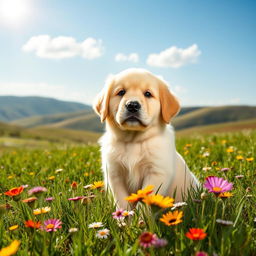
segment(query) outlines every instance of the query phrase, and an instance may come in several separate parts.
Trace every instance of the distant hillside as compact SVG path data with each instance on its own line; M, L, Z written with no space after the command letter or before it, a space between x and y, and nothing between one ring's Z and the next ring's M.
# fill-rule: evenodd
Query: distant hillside
M72 102L62 101L50 98L38 97L28 97L6 96L0 96L0 120L6 122L7 122L27 117L42 115L73 112L81 110L91 110L90 106L84 104Z
M228 122L245 120L247 119L256 118L256 107L250 106L222 106L220 107L207 107L195 110L190 112L183 115L178 116L174 119L172 123L174 127L178 130L196 126L206 125L213 124Z

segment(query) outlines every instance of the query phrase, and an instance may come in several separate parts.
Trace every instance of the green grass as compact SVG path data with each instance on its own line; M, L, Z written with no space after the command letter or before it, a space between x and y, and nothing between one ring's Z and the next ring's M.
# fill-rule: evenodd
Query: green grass
M17 255L175 255L195 255L195 251L204 251L211 255L255 255L256 247L256 224L254 220L256 216L256 194L255 190L256 178L255 158L251 163L246 158L255 157L256 130L245 133L235 133L181 138L177 139L177 149L184 157L190 168L197 176L202 184L208 175L222 177L234 183L233 198L221 199L208 193L206 198L200 199L203 191L191 192L191 196L187 200L187 205L180 209L184 212L183 222L175 226L168 227L158 220L163 211L147 214L147 209L143 205L135 211L135 215L130 218L123 227L119 227L116 220L112 218L112 212L116 210L113 202L101 190L84 189L83 186L102 180L100 157L98 146L82 146L56 147L52 146L47 149L16 149L0 151L0 205L11 204L11 208L7 210L0 209L1 220L0 225L0 248L6 247L15 239L22 241ZM32 208L21 202L19 197L16 201L3 194L8 189L26 184L30 186L21 193L21 199L28 198L27 189L40 185L49 189L36 202ZM53 233L40 230L32 230L24 226L24 220L35 219L42 221L50 218L57 218L62 220L62 228ZM138 238L143 231L149 231L156 233L158 237L168 239L168 245L163 248L155 248L143 249L138 242ZM110 236L106 239L96 238L96 230L89 229L88 225L93 222L104 222L104 227L110 229ZM191 241L184 234L192 227L203 228L208 235L203 241ZM67 198L84 195L89 195L91 192L97 196L90 202L86 203L68 201ZM51 206L51 212L40 215L34 216L32 210L43 206ZM234 225L226 226L216 223L216 219L220 219L232 221ZM52 202L45 202L44 198L52 196L56 199ZM75 180L78 184L77 189L71 189L71 184ZM18 229L9 232L9 227L18 224ZM76 233L69 233L69 229L75 227L79 229ZM232 146L235 152L228 153L226 149ZM226 172L221 172L220 169L226 167L231 169ZM234 177L241 174L245 176L241 180ZM239 154L245 158L241 160L235 159ZM145 223L141 225L137 224L144 218ZM62 168L62 172L56 173L55 170ZM203 156L205 152L209 152L209 156ZM48 178L52 176L56 176L52 181Z

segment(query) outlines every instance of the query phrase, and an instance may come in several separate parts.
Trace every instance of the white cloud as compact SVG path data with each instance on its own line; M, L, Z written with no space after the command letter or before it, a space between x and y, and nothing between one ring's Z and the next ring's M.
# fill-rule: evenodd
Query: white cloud
M120 62L128 61L136 63L139 61L139 55L136 53L132 53L128 55L126 55L122 53L118 53L115 57L115 61Z
M90 94L85 88L84 91L75 90L72 86L57 85L49 84L44 82L38 83L13 82L0 82L0 95L4 96L8 95L19 96L33 96L48 97L55 98L61 100L80 102L86 104L91 104L95 95L93 95L93 90Z
M178 68L187 64L196 62L198 57L201 53L201 52L196 44L194 44L189 47L184 49L173 46L163 51L158 54L154 53L149 55L147 59L147 64L151 66L160 67L165 67Z
M237 104L241 102L241 99L239 98L233 98L229 100L229 103L232 104Z
M80 56L86 59L94 59L99 57L103 55L103 50L102 41L92 38L88 38L81 42L77 42L75 38L72 37L60 36L52 38L48 35L41 35L37 36L34 36L29 39L25 45L23 45L22 50L26 52L34 52L39 58L58 59L71 58L76 56Z

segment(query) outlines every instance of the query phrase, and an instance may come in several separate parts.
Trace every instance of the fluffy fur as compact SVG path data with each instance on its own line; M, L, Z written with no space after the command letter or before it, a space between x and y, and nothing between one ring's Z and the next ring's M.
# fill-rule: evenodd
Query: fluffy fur
M180 108L179 102L176 98L169 90L166 82L146 70L138 69L128 69L116 75L111 76L107 81L104 88L97 98L94 105L95 110L100 116L102 122L106 121L106 132L100 140L102 157L102 166L106 186L111 190L118 206L124 209L128 207L125 197L149 185L154 185L155 192L167 196L172 196L176 193L175 199L180 202L186 194L190 186L196 187L198 183L197 179L190 171L181 155L176 152L175 143L174 131L169 123L172 117L176 115ZM140 104L140 109L130 113L127 106L130 102L136 102Z

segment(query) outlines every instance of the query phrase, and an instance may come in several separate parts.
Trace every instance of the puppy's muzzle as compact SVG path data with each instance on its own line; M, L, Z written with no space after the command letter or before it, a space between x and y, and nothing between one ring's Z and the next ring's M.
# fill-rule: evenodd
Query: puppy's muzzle
M137 101L130 101L128 102L127 102L125 106L128 111L128 112L133 113L137 113L141 108L141 106L139 102Z

